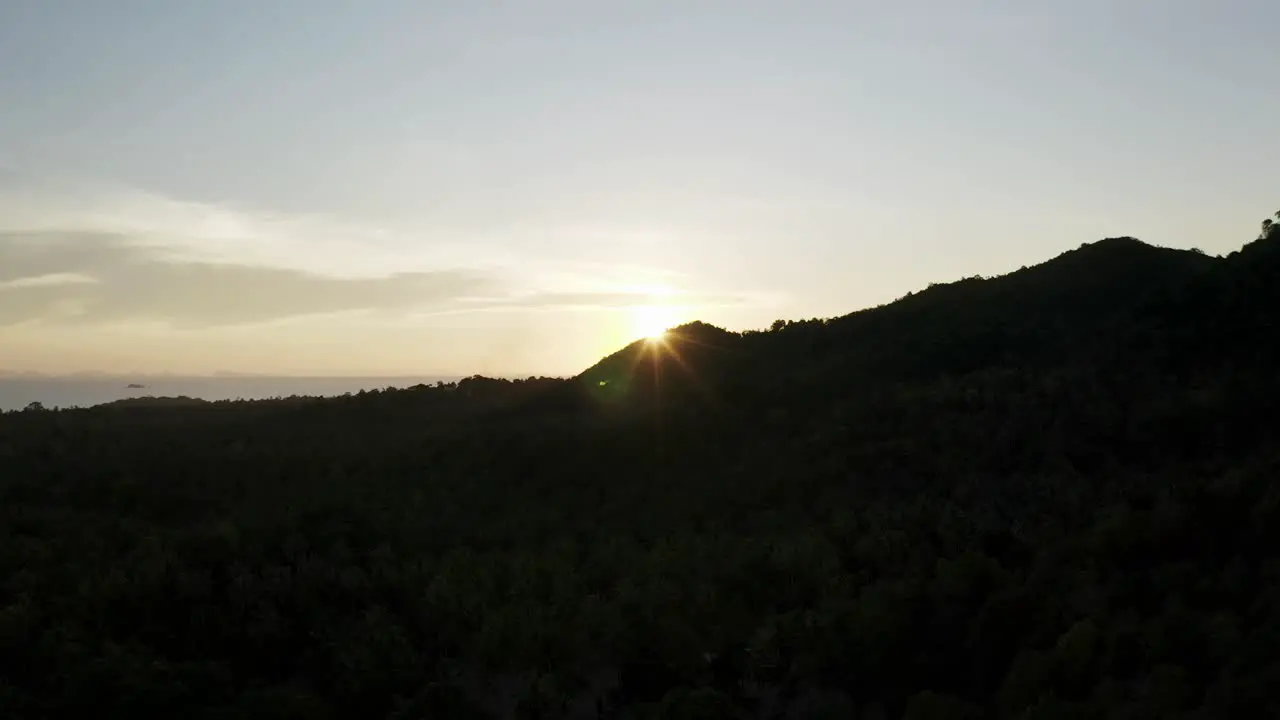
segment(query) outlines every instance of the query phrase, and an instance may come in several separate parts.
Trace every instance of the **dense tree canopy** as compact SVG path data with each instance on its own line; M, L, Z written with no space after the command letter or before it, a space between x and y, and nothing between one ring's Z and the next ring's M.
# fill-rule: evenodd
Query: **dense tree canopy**
M1006 276L946 283L843 318L776 322L768 331L734 333L697 322L625 348L573 379L468 380L325 399L217 402L172 397L53 412L38 406L0 416L0 716L18 719L109 713L123 717L492 718L1204 718L1277 716L1280 675L1280 432L1275 309L1280 307L1280 237L1269 234L1225 258L1149 246L1129 237L1100 241Z

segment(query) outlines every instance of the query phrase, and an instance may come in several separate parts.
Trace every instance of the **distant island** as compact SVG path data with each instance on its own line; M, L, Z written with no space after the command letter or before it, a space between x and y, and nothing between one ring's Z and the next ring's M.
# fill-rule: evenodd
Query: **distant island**
M135 383L130 383L126 385L126 389L145 389L147 386L143 384Z
M211 404L210 401L183 395L174 397L158 397L147 395L148 396L126 398L117 400L97 406L101 408L128 408L151 407L187 407Z

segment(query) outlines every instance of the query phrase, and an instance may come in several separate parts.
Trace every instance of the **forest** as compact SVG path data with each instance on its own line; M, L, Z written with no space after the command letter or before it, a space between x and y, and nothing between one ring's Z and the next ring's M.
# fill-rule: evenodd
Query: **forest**
M0 415L0 717L16 720L63 717L332 718L998 719L1280 717L1280 332L1280 233L1265 223L1262 235L1224 258L1121 238L1101 240L1002 276L937 284L884 305L835 318L776 322L768 330L734 332L696 322L624 348L573 378L485 379L335 397L207 402L186 398L135 400L82 409L29 409Z

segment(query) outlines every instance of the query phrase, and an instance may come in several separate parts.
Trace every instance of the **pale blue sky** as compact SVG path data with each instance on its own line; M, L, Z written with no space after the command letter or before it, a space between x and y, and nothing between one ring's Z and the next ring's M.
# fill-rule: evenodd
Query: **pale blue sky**
M1264 0L1156 0L844 2L719 0L403 0L0 0L0 369L206 372L216 370L316 373L573 373L657 320L705 319L737 329L764 326L777 317L827 316L877 304L934 281L1004 272L1106 236L1133 235L1156 244L1229 252L1256 234L1258 220L1278 207L1280 4Z

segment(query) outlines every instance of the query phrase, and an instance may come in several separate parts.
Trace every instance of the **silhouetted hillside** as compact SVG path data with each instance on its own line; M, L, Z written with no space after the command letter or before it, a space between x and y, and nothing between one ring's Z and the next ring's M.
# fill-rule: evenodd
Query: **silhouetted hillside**
M886 305L831 319L779 322L768 332L738 335L699 322L672 330L665 344L641 340L605 359L579 377L589 384L604 383L615 392L653 389L660 378L682 390L689 383L748 392L759 385L780 388L782 393L845 391L852 386L899 381L918 381L1000 367L1024 369L1062 364L1067 358L1089 352L1091 344L1125 330L1133 314L1158 292L1173 293L1224 262L1197 252L1154 247L1127 236L1085 245L1042 264L995 278L971 278L933 286Z
M1277 716L1280 635L1280 434L1275 311L1280 301L1280 232L1265 235L1225 258L1149 246L1131 238L1105 239L1008 275L936 285L889 304L829 320L778 321L770 330L735 333L696 322L627 346L572 379L467 380L335 398L203 403L155 397L88 409L0 414L0 715L16 718L123 716L369 718L1220 718Z
M640 398L667 398L675 402L698 402L721 396L730 390L723 383L742 362L742 336L702 322L694 322L670 329L662 339L642 339L605 358L576 378L599 401L606 404L614 404L629 400L634 403Z

